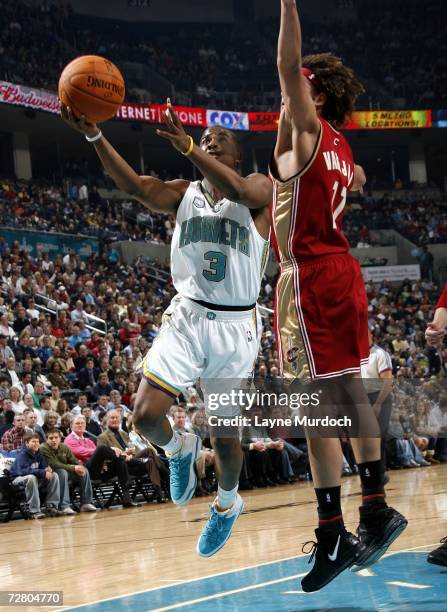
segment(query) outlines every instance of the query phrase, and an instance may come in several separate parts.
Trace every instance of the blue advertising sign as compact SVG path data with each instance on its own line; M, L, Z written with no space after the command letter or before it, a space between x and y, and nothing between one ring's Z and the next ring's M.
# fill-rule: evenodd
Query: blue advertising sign
M72 251L79 255L84 260L92 255L99 252L99 241L94 238L86 236L57 233L51 233L28 230L21 230L13 228L0 227L0 236L4 238L8 245L12 245L13 241L18 241L22 247L34 258L41 253L43 254L48 253L52 260L58 255L64 255Z

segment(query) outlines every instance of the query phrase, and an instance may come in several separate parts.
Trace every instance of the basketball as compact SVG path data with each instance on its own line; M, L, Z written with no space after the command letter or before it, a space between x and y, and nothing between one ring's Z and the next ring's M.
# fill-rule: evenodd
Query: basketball
M59 79L58 90L60 101L70 108L77 117L84 115L88 121L95 123L103 122L113 117L123 102L125 94L125 85L123 77L118 68L112 62L102 57L93 55L79 56L65 67Z

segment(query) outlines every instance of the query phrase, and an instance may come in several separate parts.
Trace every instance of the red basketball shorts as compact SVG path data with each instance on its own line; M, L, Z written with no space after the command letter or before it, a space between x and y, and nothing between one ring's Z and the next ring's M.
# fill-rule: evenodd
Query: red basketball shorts
M305 263L283 262L281 266L281 273L276 286L275 305L275 328L282 375L286 378L330 378L348 374L360 373L360 366L368 361L369 352L368 331L368 304L363 277L357 260L347 253L322 257Z

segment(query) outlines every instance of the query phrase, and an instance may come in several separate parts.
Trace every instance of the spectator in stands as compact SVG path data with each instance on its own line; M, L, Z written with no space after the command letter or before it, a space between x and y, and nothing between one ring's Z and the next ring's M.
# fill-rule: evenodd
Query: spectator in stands
M82 300L77 300L75 309L70 313L71 320L75 323L79 323L79 322L81 318L85 318L87 314L84 309Z
M0 334L5 335L8 340L12 340L12 339L15 335L13 328L10 327L9 323L8 314L4 313L0 315Z
M90 357L86 359L85 367L79 371L78 380L78 385L80 389L84 390L88 389L93 390L98 380L98 370L95 366L94 359Z
M34 407L39 410L40 410L41 406L41 401L45 396L45 388L44 383L39 380L37 380L34 386L34 392L33 396L32 394Z
M58 362L54 362L51 367L50 374L48 375L48 379L53 387L54 384L60 389L64 390L70 387L67 379L61 370L60 364Z
M25 416L22 414L17 414L14 416L13 427L7 430L3 435L1 439L1 445L2 449L6 451L10 451L18 449L23 447L24 441L24 437L26 432L25 425Z
M65 442L66 437L70 435L71 431L71 424L74 417L69 413L71 412L66 412L62 414L60 418L59 429L61 432L62 438Z
M46 365L49 359L53 355L53 350L51 346L52 342L50 335L44 335L40 337L39 342L42 342L42 346L37 350L37 355L41 361L44 366Z
M14 353L12 349L8 346L7 341L7 336L4 334L0 334L0 363L6 363L7 359L10 358L14 358Z
M57 428L58 423L60 418L57 412L49 410L45 413L44 420L44 424L42 428L47 441L48 439L48 432Z
M71 410L72 417L73 416L78 416L82 413L82 409L86 407L88 404L88 397L86 393L82 393L80 394L79 394L77 403Z
M29 326L24 329L24 331L30 338L34 338L39 339L43 334L43 330L40 324L39 323L39 318L37 317L32 319L31 318L31 322Z
M69 407L67 401L63 398L61 398L58 403L55 411L57 412L61 418L64 414L69 413Z
M112 386L109 381L107 373L100 373L99 375L97 384L93 386L92 393L93 397L97 400L101 395L105 395L109 396L112 390Z
M27 431L31 431L37 434L41 443L45 442L46 436L42 426L38 425L37 420L37 415L34 409L26 409L23 414L25 418L25 426Z
M78 325L74 325L72 329L73 329L73 334L69 337L69 341L72 348L75 349L77 344L82 343L84 339L80 334L80 329Z
M40 314L39 310L36 309L34 300L30 299L28 302L28 306L26 310L26 314L28 318L30 321L35 320L39 320Z
M115 371L115 374L113 382L113 389L119 392L122 400L122 396L126 389L126 373L124 369L120 369ZM125 401L123 403L127 405Z
M419 400L416 405L416 411L410 418L412 429L417 436L428 438L428 445L425 456L426 461L433 464L439 464L439 461L434 457L438 434L441 426L434 406L428 397L424 397Z
M155 487L155 499L162 500L161 477L160 471L166 472L166 468L163 465L157 453L149 446L142 451L138 451L130 444L129 435L127 432L121 429L121 416L119 410L110 410L107 414L107 428L98 438L98 446L104 445L110 448L119 450L127 465L128 470L132 475L139 476L147 474Z
M128 490L129 475L125 459L122 456L122 452L118 448L112 449L106 446L100 446L96 447L93 441L85 436L86 422L84 416L75 416L71 423L71 433L65 438L64 442L70 449L76 458L89 470L92 480L102 479L103 480L116 475L123 491L123 503L124 507L131 507L138 506L133 501ZM107 460L107 472L104 472L105 463Z
M16 459L11 468L11 476L13 480L13 485L17 486L23 484L25 485L26 500L30 511L31 517L37 519L41 519L45 516L41 510L41 505L40 492L43 492L45 484L45 498L46 512L47 516L59 516L58 508L60 496L59 479L57 475L48 464L46 459L39 449L40 444L39 437L36 433L31 432L27 432L24 439L25 445L17 454Z
M16 361L14 357L9 357L6 361L6 365L5 369L1 370L0 373L4 378L5 376L10 386L18 386L20 382Z
M19 303L16 313L17 312L13 325L14 332L19 336L23 331L26 328L30 325L30 321L27 317L25 308Z
M81 413L84 417L86 421L86 432L88 432L97 438L102 432L102 429L98 421L92 418L93 413L92 409L88 404L81 409Z
M58 404L61 398L60 389L58 386L53 384L51 390L51 397L49 398L50 404L50 410L55 411L57 411Z
M423 246L421 251L418 257L419 262L421 271L421 277L424 279L432 280L433 274L433 268L434 258L431 252L429 251L427 246Z
M109 403L109 396L107 395L101 395L96 402L93 407L93 410L98 422L101 422L107 411L107 407Z
M284 484L290 480L293 476L293 472L288 455L284 448L284 443L281 439L272 440L268 429L262 425L257 425L252 420L252 424L243 428L242 437L242 447L247 449L249 453L250 467L254 477L256 486L271 486L277 484ZM255 405L249 413L253 420L257 416L260 422L263 417L262 409Z
M14 424L14 419L15 415L13 411L7 407L6 408L4 403L2 407L3 411L0 414L0 451L2 447L1 443L1 439L4 433L9 430L13 428Z
M22 401L22 393L20 387L12 386L9 390L9 398L11 401L11 407L15 414L19 414L23 413L26 408L26 404Z
M120 392L116 389L112 389L110 393L110 397L109 402L107 406L107 411L118 409L122 414L124 416L129 412L127 406L123 405L121 400L122 400Z
M20 389L23 395L27 394L31 394L31 396L34 392L34 388L32 382L32 372L28 371L23 371L21 377L20 385Z
M55 429L50 429L47 433L47 442L42 445L40 450L47 460L49 465L59 477L60 495L60 502L59 509L63 515L72 515L76 514L71 505L69 486L71 482L80 486L81 512L96 512L96 508L93 504L93 494L89 472L86 467L80 464L71 451L68 446L62 443L60 430Z

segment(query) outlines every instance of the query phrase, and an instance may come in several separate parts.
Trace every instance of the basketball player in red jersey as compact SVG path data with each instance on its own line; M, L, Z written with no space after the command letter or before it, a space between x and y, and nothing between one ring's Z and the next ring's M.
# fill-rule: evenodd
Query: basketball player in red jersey
M274 198L272 207L273 243L280 265L280 276L276 286L275 319L281 367L285 379L305 378L320 382L331 378L331 401L356 406L358 415L373 414L359 380L361 363L368 360L367 298L359 264L349 254L349 244L339 228L349 191L361 189L366 180L363 170L355 165L349 144L338 130L346 121L363 88L350 69L344 66L340 59L328 53L301 58L301 30L295 0L281 0L281 23L278 46L278 67L283 99L283 106L271 171L274 187ZM319 525L314 546L315 563L311 571L302 581L303 591L315 591L326 585L345 569L355 565L357 569L367 567L379 559L407 524L406 519L385 503L378 424L375 420L368 430L369 439L352 439L362 484L362 500L358 538L347 532L344 526L340 500L340 481L342 454L339 439L307 436L311 466L318 504Z

